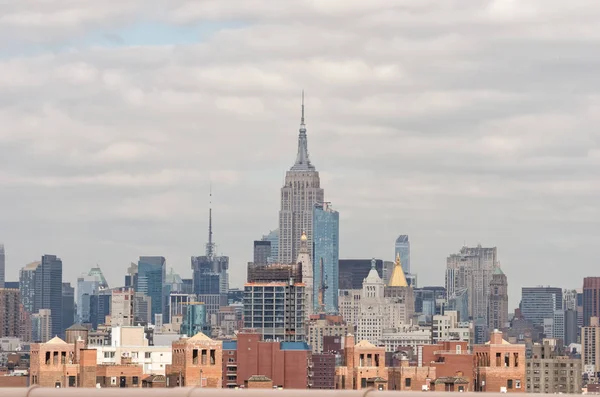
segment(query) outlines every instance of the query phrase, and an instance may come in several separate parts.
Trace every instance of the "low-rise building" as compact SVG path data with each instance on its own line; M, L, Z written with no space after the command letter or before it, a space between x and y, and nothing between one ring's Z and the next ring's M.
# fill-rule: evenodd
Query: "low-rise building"
M347 324L341 316L337 315L315 314L317 315L310 315L308 327L308 344L311 346L313 354L323 353L323 341L325 336L331 336L342 337L353 331L353 326Z
M190 338L184 337L172 343L173 361L171 365L167 365L166 373L167 381L167 387L189 387L198 386L210 388L222 388L223 373L222 368L223 356L223 342L218 340L213 340L201 332Z
M472 338L472 326L467 322L459 322L459 313L456 311L447 311L442 315L433 315L432 336L433 343L438 343L444 341L465 341L470 342Z
M385 346L386 352L395 352L401 347L409 347L413 349L413 351L417 351L417 347L423 345L428 345L432 343L432 333L431 328L412 325L405 325L397 328L388 329L384 329L379 344Z
M385 349L382 347L378 347L365 340L355 344L354 335L345 336L343 365L336 368L336 373L335 388L343 390L358 390L370 388L374 388L378 390L387 390L388 386L388 369L385 365Z

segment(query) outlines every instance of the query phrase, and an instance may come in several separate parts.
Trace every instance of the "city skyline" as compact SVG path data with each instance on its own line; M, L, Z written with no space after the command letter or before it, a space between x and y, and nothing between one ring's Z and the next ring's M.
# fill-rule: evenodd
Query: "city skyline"
M10 104L1 111L0 153L4 166L0 178L0 241L6 248L6 280L17 281L19 269L47 253L62 258L66 283L84 270L100 265L111 286L119 286L128 265L142 255L162 255L179 274L189 275L189 257L203 252L210 180L214 191L214 227L219 243L218 252L230 256L232 286L243 285L245 264L252 258L252 242L278 225L277 212L284 175L296 153L299 94L305 88L311 152L328 197L340 214L340 258L380 258L392 261L391 244L400 233L411 236L411 271L417 273L419 285L444 285L445 258L465 244L498 247L498 258L509 281L509 309L515 309L522 286L549 285L564 288L581 288L581 279L593 274L600 218L597 182L600 166L595 112L598 84L593 67L598 57L589 35L600 12L597 6L565 11L556 1L533 0L522 10L509 1L474 2L450 9L412 0L399 7L383 2L315 6L293 1L288 10L272 9L269 2L259 1L250 9L242 2L229 4L237 14L217 2L209 15L192 3L158 11L155 19L139 9L104 4L106 12L85 8L74 14L66 2L41 11L75 16L63 26L44 18L34 31L26 27L27 9L17 3L0 23L0 31L15 41L0 45L1 99ZM569 275L545 270L569 267Z

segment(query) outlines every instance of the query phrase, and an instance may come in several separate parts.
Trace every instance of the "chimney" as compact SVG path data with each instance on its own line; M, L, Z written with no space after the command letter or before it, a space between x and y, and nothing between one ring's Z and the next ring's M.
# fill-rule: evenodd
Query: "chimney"
M503 336L502 332L497 329L494 329L490 336L490 344L493 345L498 345L502 344L503 341L502 334Z

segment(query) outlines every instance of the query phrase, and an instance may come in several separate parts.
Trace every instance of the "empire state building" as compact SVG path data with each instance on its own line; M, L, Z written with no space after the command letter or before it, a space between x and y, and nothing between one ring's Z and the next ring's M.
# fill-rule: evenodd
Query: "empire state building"
M297 156L294 165L286 172L285 183L281 190L281 205L279 215L279 262L286 264L295 262L300 250L301 238L304 232L306 235L306 243L311 259L313 252L313 210L316 203L322 203L324 199L324 192L320 185L319 173L311 163L309 158L307 142L306 126L304 120L304 94L302 100L301 122L299 131Z

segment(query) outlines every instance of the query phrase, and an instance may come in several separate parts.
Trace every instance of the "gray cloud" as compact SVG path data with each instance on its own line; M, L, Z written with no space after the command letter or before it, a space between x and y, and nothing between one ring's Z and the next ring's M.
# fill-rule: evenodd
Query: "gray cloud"
M600 171L599 96L597 23L600 7L593 0L579 0L568 5L559 0L499 1L291 1L280 7L266 1L175 1L147 7L145 2L128 1L89 8L86 2L17 2L2 10L0 37L11 37L12 42L0 41L0 239L6 244L10 278L15 278L19 267L47 252L62 256L68 278L99 262L112 284L119 284L125 267L139 255L162 254L179 272L188 273L190 256L204 251L209 181L214 189L215 236L221 252L232 257L232 283L242 284L244 263L251 259L252 241L276 226L279 190L285 171L294 160L301 88L306 88L309 144L312 160L321 172L326 195L341 212L341 257L392 257L392 243L399 233L409 233L413 247L413 264L422 284L443 284L445 257L463 244L497 245L503 266L509 278L512 306L522 285L543 284L578 287L583 276L592 274L600 220L598 177ZM102 47L87 45L56 51L77 37L96 32L113 37L140 20L175 25L201 25L207 21L223 23L223 28L198 44L172 46ZM46 6L53 9L49 18L38 18ZM568 279L555 270L567 267L571 270ZM15 43L24 48L22 53L15 52Z

